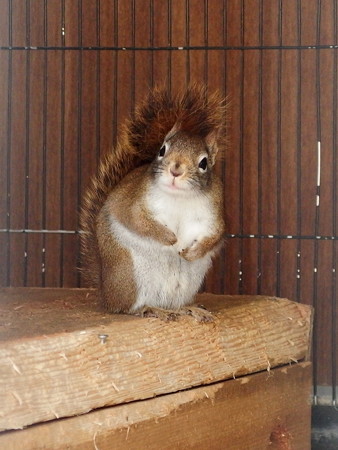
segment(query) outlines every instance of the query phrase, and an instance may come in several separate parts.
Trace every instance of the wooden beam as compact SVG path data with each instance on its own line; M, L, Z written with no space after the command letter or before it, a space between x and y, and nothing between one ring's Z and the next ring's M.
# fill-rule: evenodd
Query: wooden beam
M30 424L85 413L96 408L149 398L264 370L268 372L274 367L305 359L309 350L312 311L310 307L282 299L254 296L231 296L201 295L198 300L215 314L215 322L201 324L188 317L175 322L165 322L152 318L145 319L127 315L110 315L101 311L92 291L57 289L2 289L0 293L0 315L1 319L0 336L0 430L21 428ZM103 333L107 339L99 338Z
M279 449L310 450L310 412L311 366L309 362L274 369L269 373L264 372L231 380L138 402L106 408L80 416L51 422L30 427L24 430L9 432L0 434L0 448L11 450L22 449L23 442L25 450L54 449L109 450L113 449L132 450L184 449L188 448L233 450L244 449L257 450L268 449Z

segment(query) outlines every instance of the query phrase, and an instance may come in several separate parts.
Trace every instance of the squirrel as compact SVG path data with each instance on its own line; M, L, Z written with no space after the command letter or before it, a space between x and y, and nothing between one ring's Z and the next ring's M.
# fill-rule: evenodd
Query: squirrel
M98 289L106 310L112 313L125 313L174 320L181 315L192 315L199 321L213 321L212 314L200 307L191 306L216 253L222 245L224 230L223 207L223 187L214 170L216 156L225 144L226 101L218 92L208 96L206 86L191 85L182 93L172 96L164 88L155 88L149 92L148 97L136 107L133 116L124 123L114 150L104 157L84 196L80 215L82 270L90 286Z

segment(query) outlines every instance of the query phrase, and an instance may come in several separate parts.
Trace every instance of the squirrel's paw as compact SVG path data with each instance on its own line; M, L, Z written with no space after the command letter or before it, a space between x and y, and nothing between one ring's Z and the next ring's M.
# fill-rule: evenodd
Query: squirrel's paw
M145 306L142 309L137 315L139 315L142 317L151 318L151 317L160 319L167 322L170 321L176 321L178 318L178 314L176 311L170 310L166 310L161 308Z
M191 246L181 250L178 254L186 260L190 262L194 261L204 256L205 255L205 251L203 247L196 241L194 241L194 242Z
M214 315L203 307L201 306L187 306L180 309L179 312L180 315L185 315L193 317L197 322L202 322L204 323L209 322L213 322L215 319Z
M178 310L168 310L160 308L155 307L151 307L145 306L137 315L148 318L158 318L166 322L173 321L177 321L181 317L185 316L189 316L193 318L198 322L203 323L213 322L215 319L212 313L207 310L201 306L189 306L183 307Z
M164 245L169 245L167 246L173 245L177 242L177 238L175 234L170 230L167 228L165 228L165 232L164 233L161 237L161 239Z

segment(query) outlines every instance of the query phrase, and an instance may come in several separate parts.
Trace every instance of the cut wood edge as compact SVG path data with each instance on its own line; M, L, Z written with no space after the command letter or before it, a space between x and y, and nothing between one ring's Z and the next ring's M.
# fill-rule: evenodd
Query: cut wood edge
M310 433L310 413L311 363L305 362L275 369L269 374L262 372L223 382L123 405L119 405L90 412L85 415L57 420L47 423L31 426L21 431L4 432L0 434L0 447L9 450L19 450L25 442L25 450L54 449L72 448L108 450L112 448L127 449L148 449L185 448L193 445L198 446L215 445L211 448L225 448L239 448L238 443L251 450L265 448L283 448L278 445L278 439L284 439L286 435L294 446L284 448L296 448L309 449ZM278 437L279 430L284 430L283 437ZM301 446L296 442L302 442Z
M1 429L17 429L33 423L52 420L56 417L67 417L88 412L97 408L140 400L216 382L264 370L270 371L274 367L305 359L308 353L312 315L311 308L283 299L249 296L219 296L208 295L207 307L215 312L216 322L209 324L198 324L190 317L174 323L164 323L156 319L114 317L110 323L102 325L99 319L96 327L75 330L71 332L23 338L0 343L1 372L0 387L4 393L0 418ZM109 336L103 344L99 337L101 333Z

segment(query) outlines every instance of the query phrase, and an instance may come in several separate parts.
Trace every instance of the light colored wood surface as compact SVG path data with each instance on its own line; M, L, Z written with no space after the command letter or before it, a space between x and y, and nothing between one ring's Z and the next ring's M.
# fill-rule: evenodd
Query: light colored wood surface
M117 449L134 450L185 449L268 450L310 450L310 411L311 367L310 363L295 365L274 369L269 373L264 372L231 380L138 402L106 408L80 416L30 427L28 429L0 434L0 448L8 450L70 449L93 450L108 450Z
M215 313L215 322L202 324L189 317L167 323L153 318L145 319L137 317L120 315L109 315L101 311L91 291L85 290L47 289L5 289L0 291L0 324L0 430L21 428L30 424L85 413L96 408L148 398L263 370L269 372L273 367L304 359L308 353L311 330L311 308L282 299L252 296L229 296L201 295L198 300ZM99 337L100 333L108 335L105 344Z

